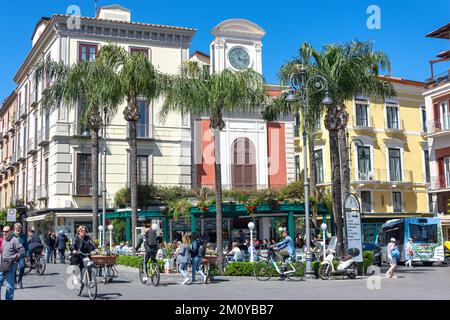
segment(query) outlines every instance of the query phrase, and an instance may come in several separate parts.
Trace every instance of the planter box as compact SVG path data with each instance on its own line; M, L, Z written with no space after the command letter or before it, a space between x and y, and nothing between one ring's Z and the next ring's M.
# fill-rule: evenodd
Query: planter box
M105 266L103 265L111 266L116 264L116 261L118 256L106 256L98 255L94 255L90 257L94 263L99 266Z

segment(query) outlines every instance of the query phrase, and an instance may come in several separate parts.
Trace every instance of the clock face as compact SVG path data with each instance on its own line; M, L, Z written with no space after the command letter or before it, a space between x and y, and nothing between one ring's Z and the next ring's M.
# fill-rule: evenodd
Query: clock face
M245 49L238 47L230 50L229 55L228 54L230 64L236 69L243 69L247 68L250 64L250 57L248 53Z

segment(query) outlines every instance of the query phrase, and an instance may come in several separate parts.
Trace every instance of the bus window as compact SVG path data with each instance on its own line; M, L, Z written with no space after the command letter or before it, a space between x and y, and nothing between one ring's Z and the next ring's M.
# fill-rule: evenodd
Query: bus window
M426 225L412 224L412 222L409 226L410 230L410 236L413 240L414 242L423 243L437 243L437 226L436 224Z

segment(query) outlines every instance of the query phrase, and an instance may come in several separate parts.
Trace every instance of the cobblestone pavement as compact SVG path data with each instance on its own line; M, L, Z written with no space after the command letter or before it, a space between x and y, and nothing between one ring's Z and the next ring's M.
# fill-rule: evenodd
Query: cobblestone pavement
M296 299L300 300L311 299L406 299L450 299L450 267L438 264L432 267L416 266L410 269L405 267L399 267L396 274L397 278L389 279L384 278L384 273L378 276L360 277L354 280L344 280L340 277L336 277L327 281L316 279L309 279L297 282L276 278L263 282L251 277L218 277L210 284L202 284L200 275L195 283L187 286L179 284L182 279L180 275L162 275L160 286L142 285L139 281L137 269L121 266L117 267L119 275L112 283L108 284L101 283L102 278L98 278L98 300L135 300L139 299L152 300L177 300L194 299L205 300ZM84 300L89 299L85 291L81 297L76 296L73 290L67 288L67 265L55 264L48 264L44 276L37 276L33 270L30 275L25 276L23 281L24 289L15 290L15 300ZM4 298L4 288L2 288L2 298Z

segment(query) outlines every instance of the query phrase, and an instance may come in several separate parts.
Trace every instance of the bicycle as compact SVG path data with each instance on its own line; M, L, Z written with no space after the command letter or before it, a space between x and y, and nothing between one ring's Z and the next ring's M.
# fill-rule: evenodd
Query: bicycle
M159 266L155 258L153 257L147 261L147 266L145 266L145 252L143 255L143 260L142 263L139 268L139 277L142 284L146 284L150 278L150 280L153 286L157 287L159 285L160 281L160 273ZM142 254L138 253L137 255L138 255L142 256Z
M282 278L286 277L290 280L296 281L300 281L303 279L305 271L305 264L294 259L290 257L282 260L279 267L277 263L274 258L275 256L275 251L272 246L268 250L268 259L257 262L254 266L253 273L257 280L262 281L266 281L273 277L275 272L279 274L281 279Z
M97 281L96 277L97 273L95 264L89 257L90 254L85 254L81 252L76 253L80 255L85 257L82 260L84 267L80 275L76 279L79 281L73 283L74 285L75 292L77 296L81 296L84 287L86 287L90 300L95 300L97 296Z
M33 262L32 264L31 261L30 257L25 257L25 267L24 274L28 274L34 269L36 269L36 274L40 276L44 275L44 274L46 267L46 261L44 257L42 251L41 253L37 253L33 252L32 254ZM19 270L19 268L17 268L17 273Z

